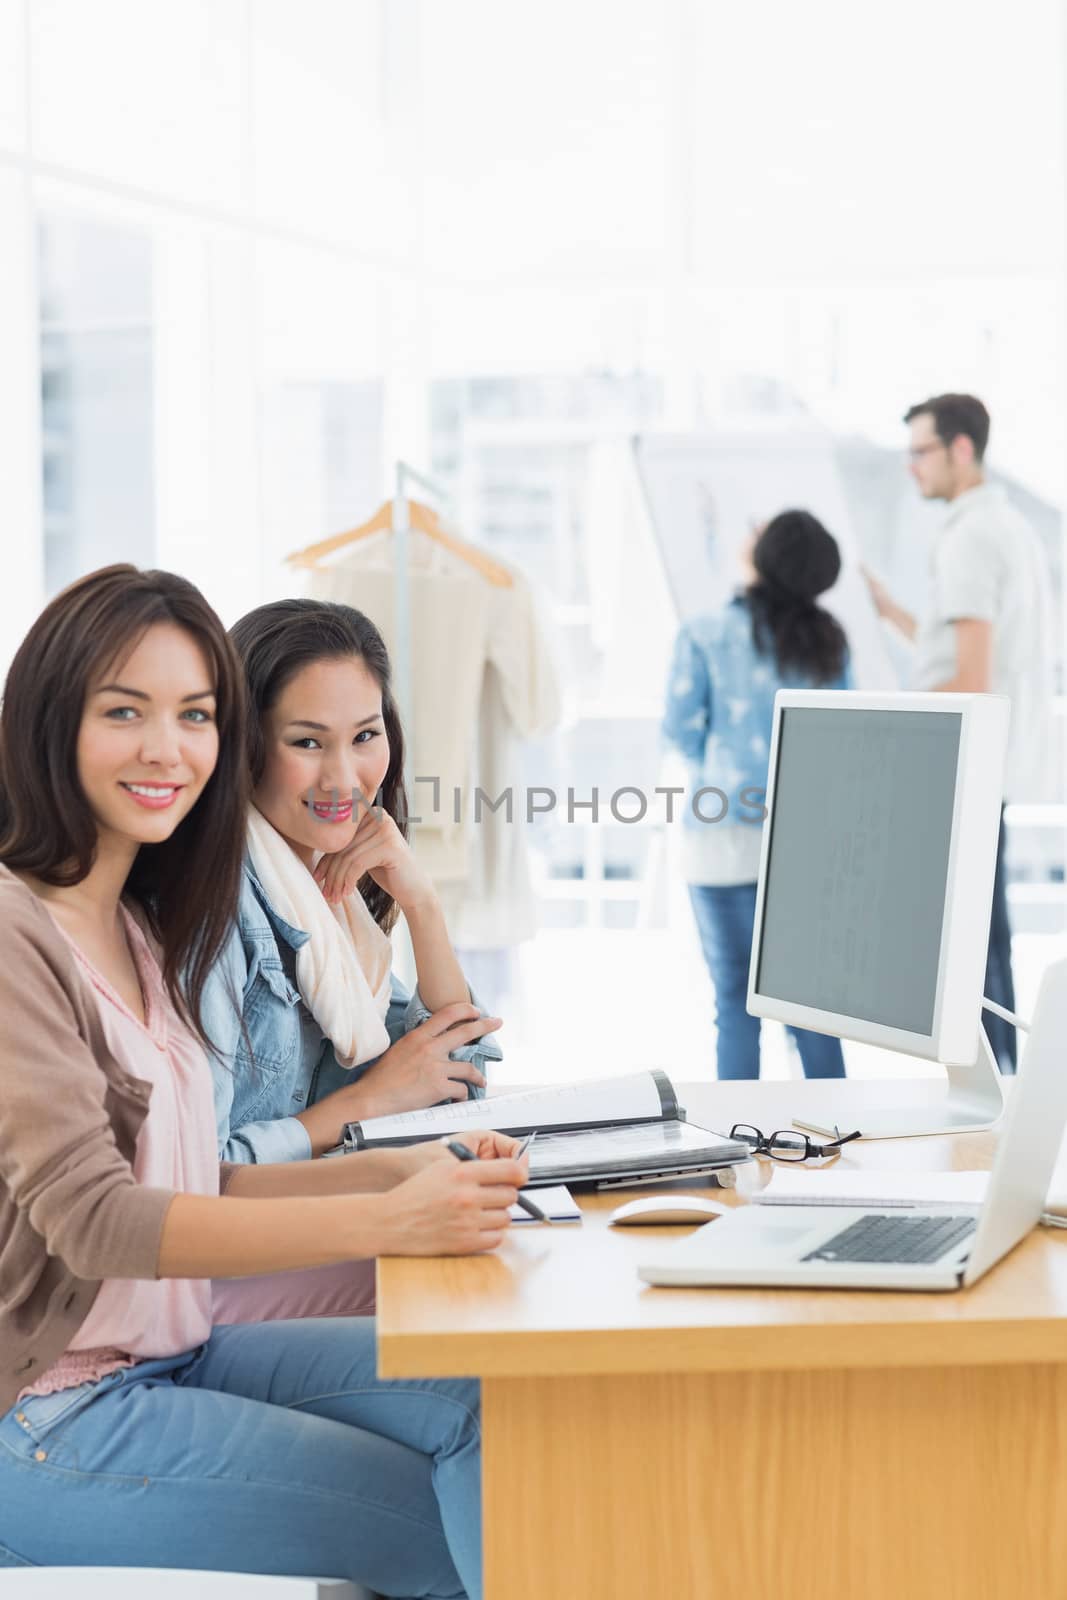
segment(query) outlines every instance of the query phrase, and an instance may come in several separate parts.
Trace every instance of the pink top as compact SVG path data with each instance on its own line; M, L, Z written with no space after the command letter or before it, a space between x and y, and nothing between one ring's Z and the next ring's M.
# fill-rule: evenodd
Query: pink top
M149 1112L139 1134L133 1167L136 1182L149 1187L207 1195L219 1193L219 1168L210 1071L202 1044L178 1016L165 988L159 963L139 925L124 906L120 908L144 1000L146 1020L143 1024L69 936L65 935L92 987L109 1049L126 1072L152 1084ZM212 1290L208 1280L176 1279L103 1281L90 1312L67 1351L24 1395L46 1394L101 1377L117 1368L194 1349L208 1339L212 1325Z

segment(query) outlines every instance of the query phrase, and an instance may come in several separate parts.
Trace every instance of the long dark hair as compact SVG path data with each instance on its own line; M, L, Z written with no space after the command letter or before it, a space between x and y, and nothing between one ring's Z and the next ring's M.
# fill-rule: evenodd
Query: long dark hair
M848 656L847 637L839 622L815 600L835 583L841 566L838 544L826 529L809 511L785 510L773 518L758 537L751 558L757 575L743 596L752 614L753 643L759 652L772 655L782 675L799 674L816 686L834 681L843 672Z
M219 956L235 917L243 854L247 788L244 697L239 665L220 620L194 585L175 574L118 564L88 574L58 594L37 618L19 648L9 669L0 716L0 862L55 886L70 887L86 879L95 859L99 829L78 776L77 743L87 697L103 672L129 655L153 624L174 623L202 648L213 676L219 743L217 764L198 801L166 841L140 846L124 891L139 906L161 947L164 982L179 1013L207 1043L200 1021L200 1001L209 972Z
M247 741L249 771L253 787L262 779L266 757L262 722L288 684L303 669L321 660L361 659L381 691L383 719L390 752L388 768L377 800L407 839L409 811L404 782L404 740L399 714L391 689L391 663L380 631L366 615L344 604L295 597L264 605L243 616L229 632L245 671L249 701ZM366 874L357 886L379 926L388 933L397 919L398 909L392 897Z

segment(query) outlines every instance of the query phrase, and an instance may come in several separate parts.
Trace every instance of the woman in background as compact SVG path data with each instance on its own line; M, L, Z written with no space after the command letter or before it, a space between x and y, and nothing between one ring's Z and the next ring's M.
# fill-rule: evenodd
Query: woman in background
M703 951L715 991L718 1077L725 1079L756 1079L760 1071L760 1020L746 1011L749 962L753 936L763 812L775 693L780 688L851 688L846 635L838 621L816 601L838 578L841 557L835 540L816 518L804 510L786 510L771 520L745 547L742 558L746 586L721 611L686 624L677 637L670 674L664 723L664 735L689 761L693 791L716 788L725 798L709 794L685 808L684 869ZM845 1075L839 1039L791 1027L806 1077L825 1078Z

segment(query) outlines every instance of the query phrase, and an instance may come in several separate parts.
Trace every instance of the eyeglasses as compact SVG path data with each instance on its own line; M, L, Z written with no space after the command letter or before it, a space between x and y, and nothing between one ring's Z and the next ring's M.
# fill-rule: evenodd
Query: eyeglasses
M929 454L941 450L948 450L950 445L946 442L940 440L910 448L907 452L909 460L914 463Z
M752 1125L736 1124L731 1128L730 1137L748 1146L753 1155L764 1155L776 1161L801 1162L810 1159L820 1159L837 1156L843 1145L862 1136L859 1130L842 1136L836 1127L834 1140L819 1144L794 1130L779 1130L768 1136Z

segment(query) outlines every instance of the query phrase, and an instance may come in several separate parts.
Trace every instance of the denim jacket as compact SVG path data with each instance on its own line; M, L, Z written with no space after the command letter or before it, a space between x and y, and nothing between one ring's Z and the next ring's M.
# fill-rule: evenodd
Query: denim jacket
M717 788L727 796L730 821L753 823L761 820L767 777L776 690L812 687L811 680L798 673L780 673L772 656L761 653L754 644L751 610L741 594L717 613L696 619L682 627L677 637L669 677L663 726L664 737L687 758L693 794L702 787ZM835 690L852 688L852 674L847 662L840 677L819 687ZM687 802L683 821L688 828L700 828L701 819ZM719 803L713 796L704 801L707 813L714 811Z
M211 1058L220 1160L237 1163L268 1163L311 1158L310 1138L296 1114L336 1090L354 1082L374 1064L371 1060L349 1070L341 1067L327 1039L310 1067L304 1045L305 1029L315 1026L291 977L295 953L311 935L285 921L272 906L250 864L246 859L235 927L205 986L200 1015L214 1049ZM394 976L385 1025L392 1044L431 1016L417 991L411 996ZM485 1075L488 1062L503 1059L499 1044L489 1035L452 1051L449 1059L470 1061ZM473 1097L485 1091L468 1088Z

